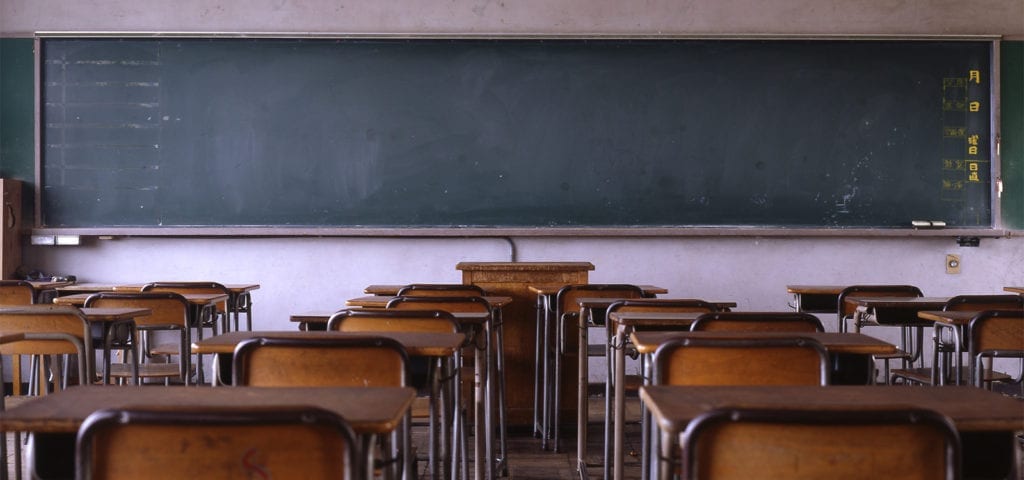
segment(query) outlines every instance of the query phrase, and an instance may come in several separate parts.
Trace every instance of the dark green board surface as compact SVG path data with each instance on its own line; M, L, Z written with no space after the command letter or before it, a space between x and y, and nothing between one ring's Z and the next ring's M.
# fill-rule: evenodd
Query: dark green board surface
M694 41L342 41L266 39L47 39L44 43L42 224L51 227L190 226L482 226L487 227L736 225L818 227L909 227L911 220L941 220L954 227L991 227L989 42ZM978 150L968 153L970 136L979 135ZM970 181L971 161L977 162L977 182ZM970 81L969 70L979 71L979 82Z
M1001 95L1002 99L1001 118L1002 129L1001 152L1002 165L1001 172L1004 188L1001 200L1003 224L1005 228L1024 229L1024 42L1003 42L1001 50Z
M33 67L34 63L32 39L22 39L0 39L0 177L13 178L30 181L34 178L34 158L33 92L34 84Z

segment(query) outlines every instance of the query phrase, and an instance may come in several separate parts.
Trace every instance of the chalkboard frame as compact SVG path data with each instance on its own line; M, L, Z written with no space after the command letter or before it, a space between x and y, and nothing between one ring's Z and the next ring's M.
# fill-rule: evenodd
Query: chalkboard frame
M259 226L149 226L52 227L42 224L42 188L35 189L33 234L43 235L195 237L226 237L243 236L266 237L338 236L452 237L469 236L492 237L541 236L587 236L591 237L622 236L646 237L654 236L875 237L998 237L1013 236L1014 232L1002 229L996 179L999 178L1000 160L994 157L990 164L990 225L967 228L924 227L909 225L905 227L819 227L756 225L689 226L535 226L425 226L293 226L281 225ZM1000 35L921 35L905 36L883 35L584 35L571 34L513 35L473 34L369 34L349 33L327 34L183 32L37 32L35 38L35 91L36 121L35 162L36 186L42 186L42 107L41 103L42 41L48 38L189 38L208 39L231 38L375 40L399 39L404 40L430 39L437 40L619 40L632 41L655 40L726 40L815 41L853 40L860 41L953 41L990 42L992 55L989 74L992 81L989 99L991 112L989 145L992 152L998 152L999 112L1000 97L998 83L1000 66L998 58Z

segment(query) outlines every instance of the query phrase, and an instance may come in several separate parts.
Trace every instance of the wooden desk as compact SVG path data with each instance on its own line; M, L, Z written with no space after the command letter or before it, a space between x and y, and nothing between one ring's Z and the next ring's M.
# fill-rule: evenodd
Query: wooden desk
M309 312L298 314L294 314L289 317L290 322L299 324L298 329L301 331L325 331L330 318L335 312L320 311L318 312ZM464 324L477 325L484 323L489 317L489 315L481 312L451 312L452 316L460 323Z
M745 338L753 335L762 336L766 338L799 336L815 340L823 344L830 354L877 355L892 353L896 351L896 346L889 343L864 334L848 332L804 332L797 334L781 332L742 332L738 331L718 332L676 332L654 331L636 331L631 334L632 341L640 354L653 354L657 347L669 340L680 338Z
M181 295L192 305L201 306L212 305L227 300L229 296L226 294L190 294ZM82 306L91 293L77 293L58 297L53 300L53 304L64 305Z
M369 295L360 297L353 298L346 301L346 306L350 307L371 308L385 308L390 301L397 297L392 296L378 295ZM512 303L513 299L508 296L484 296L483 298L489 303L492 308L502 308Z
M489 295L481 298L487 301L491 309L491 321L470 324L485 338L483 362L479 360L480 355L474 350L475 364L474 372L478 379L475 383L478 389L481 385L486 393L483 397L485 404L477 406L484 411L478 414L478 421L486 424L485 431L493 433L495 429L491 424L495 417L494 413L497 409L492 404L496 399L500 404L504 403L503 390L496 382L504 384L506 371L503 367L505 360L497 357L505 355L503 347L504 329L504 309L513 302L513 297L501 295ZM370 295L346 300L346 306L365 308L385 308L390 301L398 297L378 295ZM485 435L474 440L486 442L487 458L496 458L499 463L505 462L504 453L497 456L492 453L494 451L492 435ZM499 419L501 432L505 432L505 414L500 414ZM493 470L488 464L488 478L494 478ZM502 444L502 453L507 451L504 447L504 433L500 433ZM474 450L481 453L483 448ZM478 460L475 465L482 465ZM477 479L481 476L478 472Z
M918 318L917 313L924 310L938 310L943 308L950 297L868 297L855 296L844 299L849 304L856 305L852 320L855 332L859 332L863 322L872 322L880 326L907 327L915 328L917 340L913 345L908 345L908 340L913 341L913 331L909 334L911 338L901 334L901 349L909 354L910 359L903 362L905 367L913 367L916 362L923 366L923 327L932 325ZM885 367L888 371L888 362Z
M643 403L650 411L661 432L661 453L668 453L675 443L675 440L693 418L710 410L723 407L770 408L787 408L797 404L803 407L819 409L865 409L898 406L932 409L949 417L961 434L965 479L972 473L1000 478L1009 474L1013 459L1013 436L1015 431L1024 430L1024 402L981 389L964 387L836 386L823 387L807 386L710 387L643 386L640 393Z
M234 317L237 330L240 313L244 312L246 316L248 329L251 330L251 312L252 307L251 292L260 288L260 284L244 283L237 284L222 284L228 291L229 296L227 303L230 312ZM87 294L112 291L121 292L138 292L146 284L125 284L93 283L76 283L64 285L56 288L59 295Z
M42 280L38 281L28 281L36 291L36 303L48 303L50 299L58 294L58 289L67 285L73 284L73 281L63 280Z
M310 406L324 409L342 415L361 439L361 445L368 445L375 436L388 435L399 427L416 394L415 389L398 387L308 388L270 388L242 387L203 389L182 386L154 387L79 386L41 397L0 413L0 431L9 432L19 431L37 433L36 442L54 446L59 452L59 458L49 457L41 460L67 469L63 476L73 478L74 438L84 419L97 410L112 408L149 407L170 409L193 407L227 408L240 407L275 407Z
M838 314L838 296L845 287L841 285L787 285L787 292L794 295L795 304L791 304L797 311L811 313L821 313Z
M74 283L61 286L56 289L59 295L64 295L84 293L93 293L115 291L119 284L88 282L83 283Z
M833 370L830 374L830 383L835 384L853 384L864 385L873 383L874 371L872 356L892 353L897 350L895 346L883 341L863 334L844 332L800 332L798 336L813 339L821 343L828 352ZM767 338L780 337L793 337L794 333L776 332L743 332L739 331L719 332L655 331L635 331L630 334L631 341L639 353L647 357L646 366L644 373L645 379L652 379L653 355L659 346L670 340L682 338L748 338L752 335L762 336ZM651 443L645 430L643 440L645 446ZM864 369L857 369L856 365L866 365ZM653 470L655 466L653 461L649 467ZM622 430L616 430L616 436ZM854 370L848 373L847 369Z
M934 322L935 333L933 338L938 342L942 338L941 331L947 329L951 330L954 351L953 355L954 363L952 367L954 373L952 377L956 385L962 385L964 369L962 357L964 353L963 348L966 342L966 330L973 318L977 315L980 311L954 311L926 310L918 312L918 317L924 320ZM933 385L945 385L948 375L947 368L951 367L945 362L940 362L938 355L938 344L933 350L933 364L931 370Z
M230 284L221 284L228 292L228 298L226 302L226 306L229 314L233 317L236 331L238 330L240 315L243 311L246 315L247 330L252 330L252 305L251 292L260 288L260 284L246 283L234 283ZM113 291L124 292L132 292L141 291L145 284L125 284L113 286ZM188 283L188 281L165 282L168 283Z
M846 299L857 306L854 321L855 329L861 320L872 320L880 325L887 325L926 324L918 318L918 312L926 310L938 310L944 307L950 297L862 297L857 296Z
M407 285L404 284L372 284L364 288L364 293L369 295L392 296L396 296L401 289Z
M556 395L548 392L555 389L551 384L555 380L546 378L552 370L564 368L557 359L551 360L552 343L559 341L557 332L551 330L561 328L557 317L557 293L566 286L586 283L563 283L540 283L527 285L528 292L535 296L536 309L535 340L534 404L534 433L541 437L541 447L546 450L549 437L553 437L555 451L559 448L557 430L560 426L554 425L563 414L579 411L579 401L572 403L569 395L565 395L558 406L554 405ZM569 370L562 378L557 387L560 391L579 393L579 382L571 383L571 362L567 362ZM637 285L641 290L644 297L652 297L669 292L666 288L650 285ZM561 340L565 346L564 356L570 358L573 347L579 348L578 340L573 335Z
M193 354L223 354L232 355L238 343L253 338L263 337L274 338L358 338L370 336L378 336L391 338L402 344L410 356L435 357L449 357L464 343L465 335L448 333L392 332L366 333L331 332L276 331L232 331L195 342L191 346Z
M217 304L226 301L230 296L226 294L194 294L190 293L181 295L190 304L188 324L197 330L199 339L203 339L203 326L212 316ZM57 297L53 300L55 304L66 305L82 306L91 293L80 293ZM197 367L198 383L205 383L205 375L202 356L198 355L196 363Z

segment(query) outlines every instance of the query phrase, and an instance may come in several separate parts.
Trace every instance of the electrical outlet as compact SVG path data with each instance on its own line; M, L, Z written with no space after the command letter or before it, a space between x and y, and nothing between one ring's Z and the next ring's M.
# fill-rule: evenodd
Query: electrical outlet
M953 254L946 254L946 274L959 274L961 266L961 260L959 255Z

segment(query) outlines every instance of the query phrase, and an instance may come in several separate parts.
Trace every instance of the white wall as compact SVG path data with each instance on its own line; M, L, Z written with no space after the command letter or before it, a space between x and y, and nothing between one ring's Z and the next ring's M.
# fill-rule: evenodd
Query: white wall
M21 36L46 30L121 31L461 33L634 34L1001 34L1011 38L1024 38L1024 3L1019 0L920 0L868 0L855 2L839 0L403 0L399 1L193 0L3 0L0 4L0 35ZM528 238L516 239L518 260L584 260L594 263L593 282L633 282L667 286L671 295L737 301L741 309L775 310L787 308L786 283L834 284L899 282L917 284L929 295L1000 292L1004 285L1024 284L1024 238L983 239L979 248L959 248L952 239L904 238ZM77 275L82 281L131 282L164 279L213 279L225 282L259 282L263 287L254 294L257 328L291 328L286 319L292 313L338 307L368 284L413 281L460 281L454 266L458 261L509 261L509 244L499 239L247 238L238 239L128 238L113 240L86 239L80 247L28 247L25 252L25 265L48 272ZM960 253L964 264L960 275L944 274L945 254Z
M736 301L740 310L789 310L786 284L910 283L919 286L929 297L969 293L1000 293L1005 285L1024 285L1024 238L982 239L980 247L958 247L952 239L778 238L623 238L615 239L515 238L518 261L591 261L597 268L590 274L591 282L655 284L669 289L669 297ZM461 273L453 268L459 261L509 261L510 245L502 239L372 239L368 238L210 239L129 238L113 240L91 240L78 247L33 247L26 250L26 265L51 273L72 274L87 282L141 282L159 280L214 279L227 283L259 283L262 287L254 293L255 329L293 329L290 314L341 308L346 299L360 295L368 283L461 282ZM945 274L945 254L961 254L962 272L956 275ZM876 328L867 332L894 343L898 341L898 328ZM835 330L835 316L821 317L827 329Z

